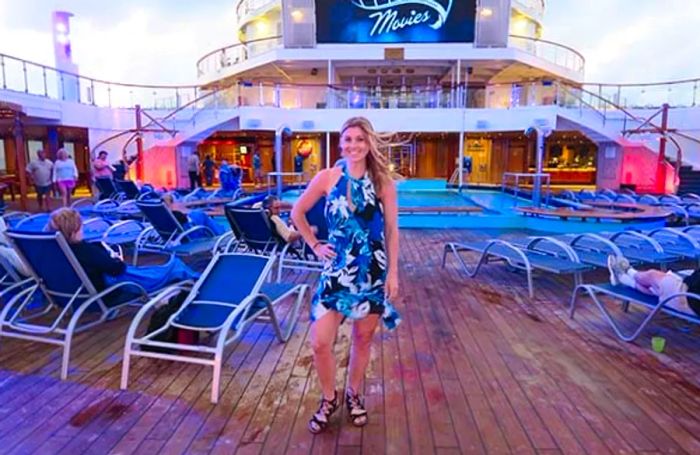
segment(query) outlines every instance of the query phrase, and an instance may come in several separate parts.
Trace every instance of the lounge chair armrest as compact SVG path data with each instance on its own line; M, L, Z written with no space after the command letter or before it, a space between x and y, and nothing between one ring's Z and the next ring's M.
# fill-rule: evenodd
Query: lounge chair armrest
M105 231L102 237L102 241L109 244L109 236L116 231L123 228L123 227L128 226L133 224L140 232L144 227L142 223L135 220L124 220L113 224Z
M87 206L95 204L94 203L94 201L90 198L81 198L71 203L70 207L77 210L83 206Z
M609 238L612 242L617 244L616 240L626 236L632 236L635 240L640 241L647 243L658 253L663 253L664 251L662 247L659 242L652 238L642 233L630 230L626 230L615 233Z
M89 229L98 229L102 227L108 230L113 224L103 218L99 217L93 217L88 219L83 222L83 227Z
M195 226L188 229L182 233L177 236L174 240L175 243L178 244L182 242L182 240L188 238L192 234L199 231L203 231L207 233L209 237L216 237L216 234L209 228L205 226Z
M610 240L600 235L591 233L583 233L575 236L568 244L574 249L578 243L586 240L587 239L591 239L604 245L608 247L613 254L617 256L624 256L619 247L619 246Z
M148 298L148 292L142 286L135 282L131 281L125 281L113 285L103 290L87 299L81 306L85 305L89 302L91 303L104 297L108 295L117 290L128 287L132 287L136 289L139 293L143 294L143 297Z
M653 230L646 235L652 238L657 238L665 234L675 237L682 240L688 244L692 249L696 250L700 250L700 242L699 242L689 234L687 232L665 227Z
M231 231L227 231L227 232L221 235L217 240L214 245L212 249L212 253L216 253L222 246L223 245L227 244L230 240L235 239L235 234Z
M7 212L1 217L9 224L10 220L16 219L20 219L20 220L28 217L32 215L28 212L16 211L9 211L11 212Z
M118 203L110 199L106 199L96 202L93 207L93 211L100 212L110 212L118 209Z
M26 278L9 286L1 291L0 292L0 300L4 300L5 293L6 294L8 294L15 291L16 289L20 289L25 285L35 281L33 278Z
M541 236L537 237L532 237L528 243L525 249L527 250L538 251L546 253L550 252L543 250L537 250L536 247L539 243L550 243L554 245L564 252L572 262L580 263L581 262L579 257L575 250L570 246L564 242L555 238L546 236Z

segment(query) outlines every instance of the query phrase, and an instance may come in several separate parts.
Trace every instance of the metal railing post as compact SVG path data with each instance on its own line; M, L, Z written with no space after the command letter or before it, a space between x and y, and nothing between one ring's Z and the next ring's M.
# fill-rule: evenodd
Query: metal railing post
M2 76L2 85L3 89L7 88L6 80L5 67L5 60L4 55L0 55L0 65Z
M22 62L23 68L24 84L25 90L24 88L25 93L28 93L28 79L27 72L26 61L24 61Z
M46 68L47 67L42 67L43 78L44 92L44 96L48 97L47 81Z
M90 83L91 83L90 87L91 93L91 103L94 107L95 103L95 89L94 80L92 79L90 79Z
M698 83L698 81L697 79L694 83L693 90L693 98L692 105L693 107L696 106L696 99ZM3 72L4 70L4 65L3 67Z
M107 88L108 98L108 107L112 108L111 90L111 84L108 84Z
M60 82L61 96L61 100L65 101L65 91L64 76L63 72L59 72L60 76Z

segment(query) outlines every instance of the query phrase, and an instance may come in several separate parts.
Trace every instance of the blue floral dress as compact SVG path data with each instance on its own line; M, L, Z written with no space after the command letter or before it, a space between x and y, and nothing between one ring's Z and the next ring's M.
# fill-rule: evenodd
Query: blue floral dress
M343 174L327 198L325 209L325 214L329 231L329 242L334 248L337 256L331 261L327 261L316 292L311 304L311 321L318 320L330 310L336 311L351 319L361 319L370 314L379 314L385 327L392 330L400 323L400 316L393 306L385 299L386 259L384 244L384 223L383 208L367 173L361 179L352 178L343 165Z

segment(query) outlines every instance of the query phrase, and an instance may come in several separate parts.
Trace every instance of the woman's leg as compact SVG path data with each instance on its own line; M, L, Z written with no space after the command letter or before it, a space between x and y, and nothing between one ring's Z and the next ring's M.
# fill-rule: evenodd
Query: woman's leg
M636 289L642 292L653 295L659 295L659 290L660 288L659 283L666 277L666 273L661 271L652 269L651 270L636 272L633 277L636 285Z
M335 393L335 377L336 367L333 349L338 328L344 316L336 311L330 311L312 324L311 329L311 342L314 358L314 362L322 391L323 397L328 400L333 400Z
M350 355L349 368L348 387L352 392L356 394L360 387L365 375L366 370L370 357L371 344L379 321L379 315L375 314L371 314L364 318L353 322L351 353Z
M68 206L67 201L67 192L68 192L67 188L63 185L59 185L59 190L62 200L63 207L67 207Z

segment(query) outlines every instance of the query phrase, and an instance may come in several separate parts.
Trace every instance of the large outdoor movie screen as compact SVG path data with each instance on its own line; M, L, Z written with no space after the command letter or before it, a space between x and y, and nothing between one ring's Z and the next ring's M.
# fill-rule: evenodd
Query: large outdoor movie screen
M475 25L476 0L316 0L317 43L406 43L429 42L473 42Z

